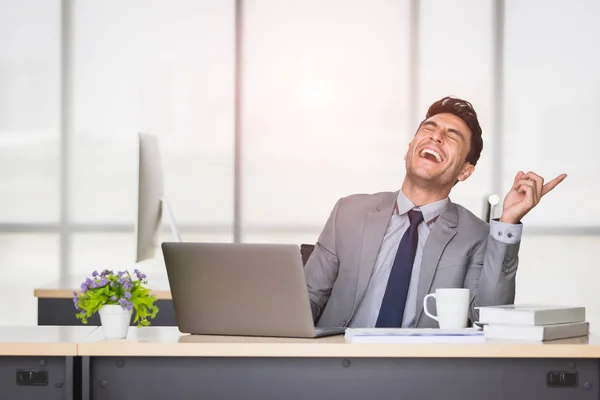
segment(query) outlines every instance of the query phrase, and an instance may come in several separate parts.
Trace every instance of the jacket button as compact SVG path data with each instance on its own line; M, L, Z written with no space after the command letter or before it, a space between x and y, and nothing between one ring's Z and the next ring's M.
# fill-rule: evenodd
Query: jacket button
M342 327L346 327L347 325L347 321L344 320L342 323Z

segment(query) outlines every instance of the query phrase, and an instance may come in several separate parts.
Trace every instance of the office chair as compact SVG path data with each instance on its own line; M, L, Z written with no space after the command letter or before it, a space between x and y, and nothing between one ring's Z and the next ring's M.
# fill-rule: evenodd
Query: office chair
M484 195L483 202L483 215L482 219L489 224L490 224L493 218L494 212L495 207L499 204L500 199L498 195L494 194Z
M307 265L306 264L311 254L314 249L314 245L306 244L301 244L300 249L301 252L303 265Z

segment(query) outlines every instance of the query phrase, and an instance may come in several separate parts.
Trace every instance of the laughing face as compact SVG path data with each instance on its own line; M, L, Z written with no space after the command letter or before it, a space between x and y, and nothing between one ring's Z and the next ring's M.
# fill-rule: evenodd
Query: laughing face
M405 158L407 175L418 185L429 187L451 188L456 182L466 180L472 173L475 167L466 161L470 149L471 131L462 119L452 114L442 113L433 116L422 123L410 144Z

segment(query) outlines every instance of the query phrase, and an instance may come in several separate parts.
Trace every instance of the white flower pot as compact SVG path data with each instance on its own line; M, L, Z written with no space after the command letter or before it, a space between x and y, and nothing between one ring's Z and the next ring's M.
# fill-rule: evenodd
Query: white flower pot
M122 339L126 338L130 323L133 310L128 310L124 309L119 305L104 305L99 310L100 319L106 339Z

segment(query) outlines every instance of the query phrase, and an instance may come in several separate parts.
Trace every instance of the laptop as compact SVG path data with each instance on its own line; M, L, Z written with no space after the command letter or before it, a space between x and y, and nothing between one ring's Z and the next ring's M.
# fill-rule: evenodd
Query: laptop
M260 244L164 242L162 248L177 324L182 333L209 335L225 335L312 338L344 333L345 328L315 328L312 316L299 246L284 244Z

